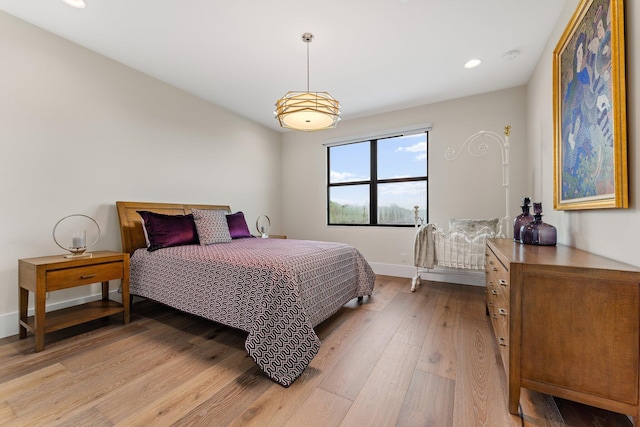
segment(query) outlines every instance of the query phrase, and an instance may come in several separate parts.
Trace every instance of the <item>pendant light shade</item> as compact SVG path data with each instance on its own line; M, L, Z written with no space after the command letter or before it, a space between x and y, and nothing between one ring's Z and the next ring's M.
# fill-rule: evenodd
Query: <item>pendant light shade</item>
M335 127L340 119L340 103L327 92L309 92L309 44L313 39L313 34L309 33L302 34L302 39L307 45L307 92L293 91L287 92L283 97L276 102L276 106L275 115L282 127L302 131L316 131Z
M276 102L276 114L281 126L287 128L304 131L312 131L326 129L335 127L339 119L339 102L326 92L289 92Z

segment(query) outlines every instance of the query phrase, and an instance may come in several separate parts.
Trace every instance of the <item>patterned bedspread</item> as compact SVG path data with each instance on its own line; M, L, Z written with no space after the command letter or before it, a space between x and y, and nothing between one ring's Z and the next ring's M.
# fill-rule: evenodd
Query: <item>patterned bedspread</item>
M312 328L333 314L347 302L355 297L372 294L376 275L358 250L346 244L286 239L245 238L226 243L203 246L192 245L166 248L151 252L144 249L137 250L131 258L130 290L132 294L148 298L196 315L249 332L244 346L248 353L269 377L287 388L298 378L319 350L320 341Z

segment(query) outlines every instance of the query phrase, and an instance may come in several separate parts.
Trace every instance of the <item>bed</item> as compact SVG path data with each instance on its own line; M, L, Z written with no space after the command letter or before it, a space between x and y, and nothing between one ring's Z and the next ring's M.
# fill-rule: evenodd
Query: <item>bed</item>
M361 299L372 294L376 275L357 249L345 244L302 240L245 237L207 245L195 243L164 247L151 251L147 248L149 237L146 233L139 211L179 218L186 216L219 211L230 214L230 207L223 205L195 205L116 201L120 225L123 250L131 254L130 293L248 332L245 344L246 351L270 379L286 387L292 384L301 374L319 350L320 342L313 328L336 312L345 304L355 298ZM200 242L204 235L198 227Z
M503 218L483 219L464 219L450 218L448 232L433 223L424 224L424 219L419 217L419 206L414 206L414 211L416 234L414 240L414 265L417 270L411 282L411 291L414 292L421 282L421 271L430 270L437 266L460 269L475 270L485 270L485 251L486 239L497 237L503 238L507 236L508 224L511 219L509 212L510 199L509 192L509 138L511 131L511 126L507 124L504 128L504 137L494 132L484 130L477 132L466 139L459 150L449 147L445 153L445 160L454 161L465 151L472 157L481 157L487 154L489 150L489 143L495 143L499 147L501 155L502 187L505 193L505 214Z
M501 230L501 222L499 218L487 219L462 219L454 218L450 219L448 232L442 229L434 223L421 224L421 220L417 215L417 207L415 207L416 213L416 233L414 243L414 264L416 268L416 273L412 280L411 289L412 293L420 283L420 274L424 269L430 270L437 266L451 268L473 270L485 270L486 239L504 236Z

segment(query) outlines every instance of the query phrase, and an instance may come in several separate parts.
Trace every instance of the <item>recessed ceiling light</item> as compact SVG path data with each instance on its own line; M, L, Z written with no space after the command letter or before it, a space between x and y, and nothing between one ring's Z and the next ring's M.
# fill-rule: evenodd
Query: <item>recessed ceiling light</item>
M482 61L479 59L472 59L470 60L464 64L464 67L470 69L470 68L474 68L480 65Z
M80 9L86 7L86 4L84 0L61 0L61 1L70 6L76 8Z

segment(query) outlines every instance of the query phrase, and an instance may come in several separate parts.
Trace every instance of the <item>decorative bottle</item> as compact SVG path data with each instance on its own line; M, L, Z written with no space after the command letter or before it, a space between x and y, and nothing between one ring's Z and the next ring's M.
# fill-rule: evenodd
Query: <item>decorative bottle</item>
M521 227L520 234L520 239L521 243L525 244L549 246L555 246L557 241L557 231L555 227L542 221L542 207L541 203L533 203L534 211L534 221Z
M515 241L520 241L520 231L522 226L534 221L534 217L530 213L530 197L523 197L521 206L522 212L521 214L515 217L514 221L513 236Z

